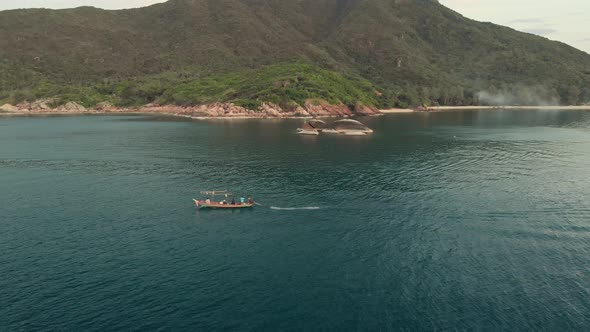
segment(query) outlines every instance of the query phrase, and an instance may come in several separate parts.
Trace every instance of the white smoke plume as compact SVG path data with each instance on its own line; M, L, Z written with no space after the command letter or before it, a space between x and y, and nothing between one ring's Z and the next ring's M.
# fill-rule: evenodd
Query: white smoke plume
M505 106L555 106L559 105L559 95L557 91L540 86L535 86L531 87L527 86L516 86L500 90L492 89L479 92L475 95L480 105Z

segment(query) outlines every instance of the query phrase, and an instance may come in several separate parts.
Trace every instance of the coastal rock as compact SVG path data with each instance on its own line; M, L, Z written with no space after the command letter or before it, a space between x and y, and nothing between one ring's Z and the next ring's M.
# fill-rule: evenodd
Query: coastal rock
M253 113L249 110L240 106L238 106L232 103L211 103L213 104L208 104L191 107L188 110L189 115L196 117L239 117L252 116Z
M334 105L330 104L325 101L309 101L309 100L305 102L305 108L309 115L316 116L349 116L353 115L352 111L347 106L342 104Z
M115 113L143 113L166 114L186 117L235 118L249 117L254 118L274 118L319 116L330 117L346 117L354 115L369 115L380 114L380 111L372 107L360 105L355 105L354 111L344 104L333 105L323 100L308 100L303 108L295 103L284 107L270 102L262 103L258 109L254 110L233 104L220 102L193 106L164 105L148 104L140 108L119 108L107 102L101 102L90 110L75 102L70 102L56 108L52 108L48 105L57 101L48 99L29 103L24 103L14 106L7 104L0 107L0 111L9 112L26 112L43 114L58 113L110 112Z
M261 107L261 112L265 115L271 117L281 117L282 110L281 107L275 104L271 103L263 103Z
M74 102L68 102L63 106L66 111L81 112L86 111L86 108L83 106Z
M111 103L107 102L100 102L102 103L98 103L95 107L95 109L101 111L105 111L113 109L113 105Z
M309 112L304 109L303 107L299 106L293 111L293 115L295 116L299 116L304 117L310 116Z
M378 108L363 105L359 103L358 102L355 106L355 113L358 115L374 115L382 113L377 109Z
M275 118L290 117L331 116L350 116L356 113L364 115L378 114L380 112L372 107L359 106L354 112L344 104L332 105L325 101L315 101L306 101L305 107L298 106L293 106L287 110L276 104L267 102L262 104L257 110L252 110L230 103L224 103L220 102L187 107L168 105L160 106L153 104L149 104L140 109L141 112L156 113L164 113L194 117L209 117L213 118L220 117L228 118L247 117L271 117Z
M167 106L163 107L161 106L157 108L165 108L167 111L164 113L175 114L185 116L191 116L193 113L193 109L189 107L173 107Z
M45 99L43 100L38 100L32 103L31 104L29 108L35 110L50 110L51 108L49 105L50 103L54 101L54 100L49 99Z
M14 106L10 104L5 104L1 106L0 107L0 111L7 112L17 112L19 111L18 107Z
M223 111L219 106L218 104L211 104L207 105L202 105L196 106L191 108L191 116L202 117L215 117L219 116L219 110Z
M19 112L31 112L32 110L31 103L20 103L16 105L16 109L17 108Z
M190 109L184 107L172 105L168 105L160 106L149 104L139 109L138 108L138 112L147 113L152 113L173 114L186 116L189 115L193 115Z

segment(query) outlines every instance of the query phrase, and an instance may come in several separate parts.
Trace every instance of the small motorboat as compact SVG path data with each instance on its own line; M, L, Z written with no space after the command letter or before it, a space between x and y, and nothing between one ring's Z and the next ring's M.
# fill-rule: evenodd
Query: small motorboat
M238 209L251 208L255 205L254 204L246 203L238 203L234 204L221 202L216 202L210 201L208 204L207 202L194 199L196 206L203 209Z
M227 191L205 191L200 194L207 198L201 200L193 199L197 207L203 209L241 209L250 208L254 207L255 203L251 198L249 198L243 202L236 202L234 198L231 203L226 200L230 197L233 197L233 195ZM222 196L226 198L220 201L214 201L209 197Z

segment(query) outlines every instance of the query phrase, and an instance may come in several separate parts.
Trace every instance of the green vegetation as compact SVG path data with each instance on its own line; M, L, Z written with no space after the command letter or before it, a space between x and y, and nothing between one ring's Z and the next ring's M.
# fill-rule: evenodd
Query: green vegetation
M432 0L273 0L257 1L235 0L172 0L166 3L133 10L108 11L87 7L65 10L17 10L0 12L0 102L17 103L24 100L58 97L59 103L74 101L90 106L104 101L123 106L134 106L153 102L185 105L228 100L254 109L263 101L274 102L288 107L302 104L307 99L319 99L352 105L358 102L379 107L426 105L466 105L507 101L524 104L552 101L564 104L590 103L590 55L563 44L491 24L471 21Z
M116 82L105 81L92 86L62 85L41 81L30 89L13 91L5 96L4 102L17 103L51 97L61 104L74 101L88 107L106 101L119 106L139 106L155 102L161 104L191 105L218 102L231 102L254 110L264 102L271 102L286 108L304 104L307 99L321 99L333 104L345 104L352 107L358 102L367 105L377 105L380 101L379 93L373 85L362 78L346 76L336 72L326 70L302 63L266 66L255 70L245 70L227 74L211 75L201 78L183 78L171 73Z
M304 64L290 64L269 66L256 71L247 71L203 78L179 85L169 90L165 91L159 99L159 103L184 104L196 104L211 103L217 101L230 101L240 105L254 107L263 101L270 102L286 107L293 105L303 105L306 100L316 98L325 100L333 104L343 103L351 106L358 102L374 106L377 102L377 93L372 84L362 78L346 77L339 73L326 70Z

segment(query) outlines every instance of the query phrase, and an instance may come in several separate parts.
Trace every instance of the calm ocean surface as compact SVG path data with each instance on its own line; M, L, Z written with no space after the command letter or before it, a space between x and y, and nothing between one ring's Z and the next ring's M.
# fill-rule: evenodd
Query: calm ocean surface
M0 118L0 331L56 330L89 331L306 330L590 330L590 112L487 112L483 111L434 114L410 114L361 119L377 132L373 137L299 137L294 132L300 120L245 120L201 122L147 117L102 117ZM196 211L191 200L199 190L226 189L252 196L265 206L246 211ZM319 207L319 210L276 210L269 207L289 208Z

